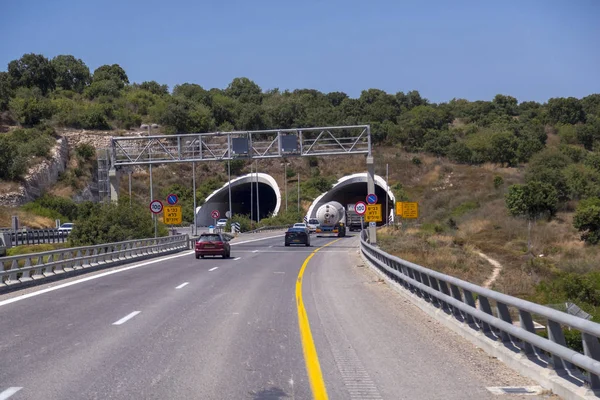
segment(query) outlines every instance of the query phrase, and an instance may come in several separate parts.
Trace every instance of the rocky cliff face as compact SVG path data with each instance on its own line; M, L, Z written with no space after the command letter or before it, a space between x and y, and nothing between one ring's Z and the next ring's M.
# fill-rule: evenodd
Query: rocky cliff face
M83 143L88 144L97 149L101 148L105 148L109 146L112 132L84 131L63 130L57 132L60 136L51 152L51 159L45 160L35 166L31 167L23 181L16 190L5 193L0 193L0 205L13 206L19 206L31 201L40 196L44 191L57 182L59 176L67 167L69 160L69 153L73 151L78 145ZM85 188L73 196L73 200L78 201L98 201L98 190L95 173L94 180L88 184Z
M22 183L17 191L0 194L0 204L10 206L16 206L21 205L40 196L43 191L56 182L59 176L66 168L68 160L68 154L69 152L66 138L59 138L51 151L51 159L46 159L30 168Z

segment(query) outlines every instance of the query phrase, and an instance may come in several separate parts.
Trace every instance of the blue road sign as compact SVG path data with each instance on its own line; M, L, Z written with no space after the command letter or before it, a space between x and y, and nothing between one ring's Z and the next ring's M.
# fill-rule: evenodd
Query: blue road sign
M373 194L368 194L366 198L366 202L369 204L376 204L378 199L376 195L377 194L371 193Z
M167 201L169 205L173 205L177 204L178 200L178 198L176 194L169 194L167 197Z

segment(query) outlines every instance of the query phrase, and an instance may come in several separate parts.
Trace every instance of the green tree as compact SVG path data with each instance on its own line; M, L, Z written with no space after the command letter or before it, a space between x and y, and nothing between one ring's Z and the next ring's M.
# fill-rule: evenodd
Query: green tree
M493 100L493 103L498 110L499 113L508 115L512 116L517 115L517 99L511 96L502 95L498 93Z
M94 82L104 81L108 80L113 82L117 85L118 89L122 89L124 86L129 84L129 80L127 75L123 68L116 64L110 65L103 65L99 67L94 71L93 78Z
M347 94L343 92L331 92L326 95L326 96L329 101L334 107L338 107L342 102L343 101L348 98Z
M154 236L154 226L151 214L143 204L135 204L131 208L128 201L117 204L98 204L86 210L84 218L81 214L76 221L75 226L69 238L70 243L75 246L91 245L116 242L135 239L150 238ZM166 230L161 223L159 232L160 236L166 235Z
M10 140L9 135L0 135L0 179L7 180L15 180L21 177L25 173L26 167L26 162L19 154L17 144Z
M491 162L498 163L503 165L512 166L516 163L518 147L518 142L514 134L507 132L501 132L491 135L490 141L489 158Z
M8 107L10 99L14 94L14 92L11 86L9 73L5 72L0 72L0 111L8 110Z
M204 104L211 107L211 96L208 91L202 88L202 86L195 84L185 83L180 85L176 85L173 89L173 96L180 97L184 97L194 102Z
M182 97L172 97L167 103L167 105L159 120L161 124L165 125L169 132L178 133L209 132L214 126L214 121L212 118L210 110L204 105L194 103Z
M262 100L262 92L260 87L256 83L249 79L245 77L235 78L224 91L225 95L238 100L243 103L249 103L260 104Z
M573 97L567 98L553 98L549 99L547 107L548 109L548 116L551 123L575 124L581 122L585 122L585 113L582 106L579 101L579 100Z
M61 89L76 91L74 92L82 93L85 87L89 85L91 81L91 75L89 69L81 59L77 59L71 55L60 55L55 57L51 60L51 64L56 71L56 83Z
M94 80L91 85L85 88L84 93L85 96L90 99L96 99L102 97L115 98L120 96L120 90L119 83L110 79L105 80Z
M594 245L600 243L600 198L590 198L580 202L577 207L573 222L574 227L581 232L581 240L585 241L586 243Z
M543 215L554 216L557 209L558 199L556 189L551 185L537 181L531 181L524 185L519 184L510 186L505 200L507 209L512 216L524 216L531 220L535 219Z
M9 103L9 109L20 124L24 126L32 126L37 124L46 119L48 119L53 115L52 103L46 98L42 96L41 90L36 87L32 89L23 87L17 89L16 95Z
M569 199L567 184L562 170L572 163L571 159L557 149L553 148L548 148L532 156L526 171L525 175L526 181L535 181L544 182L552 185L557 191L560 202Z
M600 173L591 167L580 164L573 164L566 167L564 171L563 171L569 192L570 198L576 200L588 197L595 197L600 196Z
M472 157L472 153L469 147L463 142L455 142L448 146L447 154L450 159L456 162L460 163L467 164L471 163Z
M56 87L56 70L47 58L42 55L31 53L23 55L20 59L11 61L8 65L8 71L13 87L24 87L31 88L36 87L40 89L43 95Z
M578 125L576 129L576 133L577 141L584 146L585 149L589 150L593 150L595 143L600 140L600 118L590 116L586 124Z
M514 185L510 186L506 195L505 200L506 206L510 215L515 216L523 216L527 218L528 224L528 251L531 252L531 223L537 218L543 215L553 216L556 213L558 201L557 193L555 188L549 184L537 181L532 181L524 185Z
M169 93L168 88L169 87L165 84L161 85L155 81L143 81L139 86L140 89L145 90L159 96L166 95Z

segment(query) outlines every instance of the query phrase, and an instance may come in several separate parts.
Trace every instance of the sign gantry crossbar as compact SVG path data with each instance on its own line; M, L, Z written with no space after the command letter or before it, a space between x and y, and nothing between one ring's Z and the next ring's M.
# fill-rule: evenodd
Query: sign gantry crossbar
M294 156L316 156L350 154L371 154L371 138L369 125L344 126L248 131L219 132L131 137L112 137L111 142L111 163L113 167L133 165L156 164L201 161L218 161L238 158L261 159Z

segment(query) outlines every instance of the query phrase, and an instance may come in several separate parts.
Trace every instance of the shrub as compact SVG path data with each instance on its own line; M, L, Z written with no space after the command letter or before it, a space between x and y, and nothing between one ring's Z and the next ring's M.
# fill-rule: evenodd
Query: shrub
M422 163L421 159L419 157L415 156L414 156L411 161L414 165L420 166Z
M85 218L81 217L76 221L74 228L69 238L69 242L75 246L92 245L96 244L116 242L134 239L149 238L154 236L154 224L151 215L146 206L137 203L130 207L128 202L122 202L116 205L114 204L97 204L87 207ZM159 224L159 236L167 235L167 231L163 224Z
M75 151L76 155L82 160L84 161L88 161L92 159L95 155L95 149L92 145L85 143L81 143L76 147Z
M500 176L496 175L494 178L493 183L495 188L497 189L501 187L504 183L504 179Z
M574 227L581 232L581 240L582 240L589 244L598 244L600 241L600 198L589 198L580 202L576 210L573 222Z

